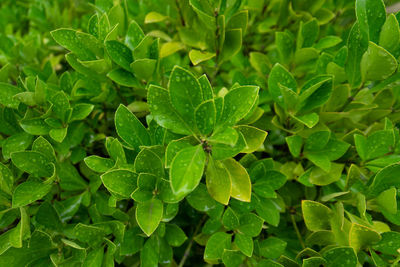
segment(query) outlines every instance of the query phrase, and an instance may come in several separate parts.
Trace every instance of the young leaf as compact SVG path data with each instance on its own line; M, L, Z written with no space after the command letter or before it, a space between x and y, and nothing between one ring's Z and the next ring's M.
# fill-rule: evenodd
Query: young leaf
M227 159L222 162L229 174L231 185L230 195L234 198L246 202L250 202L251 198L251 183L250 178L245 168L239 163L233 159Z
M209 157L209 161L207 166L206 175L206 183L209 194L217 201L225 205L227 205L229 201L231 195L232 185L230 174L228 170L224 164L220 161L215 160L211 157Z
M161 220L163 213L163 205L161 201L157 199L153 199L146 202L138 203L136 210L135 216L139 226L148 237L155 231L159 224Z
M206 158L206 156L201 145L197 145L199 146L189 147L182 150L175 156L171 164L170 177L171 187L175 195L179 198L188 194L194 190L198 185L200 181L203 174Z

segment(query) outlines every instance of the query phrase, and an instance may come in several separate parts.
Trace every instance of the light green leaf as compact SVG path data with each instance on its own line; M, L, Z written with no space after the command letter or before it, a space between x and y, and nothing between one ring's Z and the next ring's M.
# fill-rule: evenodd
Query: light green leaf
M7 107L15 109L18 108L19 102L14 96L22 91L21 89L10 84L1 82L0 85L0 104L1 104Z
M274 101L279 105L284 108L286 108L285 104L284 103L283 95L281 90L280 85L282 85L291 90L295 92L297 91L297 84L294 78L291 73L288 72L283 66L278 63L276 64L275 64L270 73L270 75L268 81L268 89Z
M101 179L104 185L109 191L111 193L121 198L129 198L132 192L136 189L137 185L137 174L131 171L127 170L113 170L101 175Z
M209 100L202 102L195 110L195 120L198 131L203 135L208 135L213 131L215 123L216 117L216 112L215 105L213 100Z
M54 165L48 161L47 157L41 153L34 151L24 151L22 152L15 152L11 154L11 158L13 163L21 170L28 173L33 174L40 177L49 177L53 175L54 171Z
M12 204L13 208L15 208L25 206L33 202L42 198L48 193L49 193L53 185L49 184L45 184L40 182L34 181L26 181L26 182L19 184L14 191L12 198Z
M268 133L264 131L257 128L251 126L247 126L243 125L244 126L238 126L237 129L242 133L246 143L246 148L240 152L244 153L252 153L258 149L261 148Z
M147 130L143 125L137 118L128 108L121 104L120 105L115 113L115 125L117 133L121 139L125 142L131 147L137 150L141 146L149 146L151 143L150 136Z
M162 218L163 212L163 205L161 201L157 199L153 199L146 202L140 203L137 204L135 216L139 226L148 237L155 231L159 224Z
M87 157L84 160L84 161L88 167L92 170L96 172L105 172L112 168L115 164L114 160L108 158L104 158L94 155Z
M222 162L229 174L231 185L230 196L241 201L250 202L251 198L251 183L250 178L245 168L239 163L233 159L227 159Z
M308 200L303 200L302 203L302 210L305 224L309 230L313 231L328 230L330 227L330 219L332 212L329 208L322 204L314 201Z
M209 194L217 201L225 205L227 205L229 201L231 195L232 185L230 174L226 166L220 161L215 160L211 157L209 157L206 173L206 183Z
M130 66L133 71L133 72L137 78L145 80L149 80L152 76L156 68L157 62L155 59L150 59L147 58L143 59L138 59L131 63Z
M197 145L199 146L189 147L182 150L175 156L171 164L170 177L171 187L175 195L179 198L188 194L194 190L198 185L200 181L203 174L206 158L206 156L201 145Z
M209 60L215 57L216 54L214 53L209 52L205 51L201 51L194 49L192 49L189 53L189 57L193 65L197 65L202 62Z
M350 229L349 236L349 240L350 246L354 248L355 251L359 251L359 250L371 245L375 244L381 240L381 237L379 233L368 227L359 224L353 223Z

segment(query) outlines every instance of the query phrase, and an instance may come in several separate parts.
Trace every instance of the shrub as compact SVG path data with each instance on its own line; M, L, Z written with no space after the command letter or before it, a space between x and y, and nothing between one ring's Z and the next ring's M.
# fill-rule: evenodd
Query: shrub
M400 14L387 14L383 0L268 0L175 0L154 0L124 1L120 0L68 1L3 0L0 5L0 266L202 266L206 264L222 264L229 267L242 266L396 266L400 260L400 214L397 207L397 193L400 186L399 82L398 61L400 54Z

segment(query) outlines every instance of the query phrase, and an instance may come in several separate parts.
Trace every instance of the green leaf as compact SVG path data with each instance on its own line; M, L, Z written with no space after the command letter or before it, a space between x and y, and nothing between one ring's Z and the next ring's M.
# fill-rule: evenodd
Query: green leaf
M102 262L103 264L104 252L104 246L101 246L101 247L94 249L93 249L90 251L88 253L82 265L83 267L96 266L101 266Z
M7 160L11 158L11 154L14 152L24 151L26 149L31 145L33 138L33 136L28 134L24 132L20 132L22 133L15 134L9 137L3 141L2 147L2 151L3 157Z
M206 212L213 209L219 205L209 194L205 185L201 183L200 183L198 187L191 193L186 198L189 204L195 209L202 212Z
M393 187L389 189L382 192L376 199L377 203L381 209L393 214L396 214L397 212L397 199L396 201L397 189Z
M179 198L188 194L194 190L198 185L200 181L203 174L206 158L206 156L201 145L197 145L199 146L189 147L184 149L177 153L173 160L171 164L170 177L171 187L175 195Z
M51 129L49 132L49 136L54 140L59 143L61 143L65 138L67 134L68 128L66 127L67 128Z
M390 152L391 148L394 144L394 138L393 131L389 130L380 130L373 133L366 138L362 135L356 134L354 136L356 148L359 155L363 160L367 160L379 157L384 155L389 152Z
M259 235L262 229L263 223L263 219L253 213L247 213L249 214L244 214L239 218L240 224L238 230L242 233L249 236L254 237Z
M394 14L389 14L384 25L383 25L382 29L380 33L379 41L379 45L388 51L388 52L393 54L399 47L400 37L400 30L399 23Z
M130 49L133 50L135 49L137 45L141 42L145 35L140 27L135 20L131 20L130 24L129 24L127 32L125 38L125 42Z
M324 37L319 40L314 46L314 48L321 50L333 47L341 43L342 41L343 40L339 37L333 35L329 35L329 36Z
M286 183L287 177L283 174L280 172L272 170L267 170L263 176L263 178L265 177L265 179L259 179L256 180L253 186L253 191L258 195L262 197L268 198L272 198L276 197L275 190L279 189L281 187Z
M225 33L225 38L221 52L220 56L218 57L218 61L222 62L231 59L234 55L238 53L242 45L242 30L240 29L233 29L231 30L226 30Z
M136 172L139 173L147 173L152 174L158 177L164 177L164 172L163 160L161 159L162 155L161 156L157 150L157 149L161 149L158 151L160 151L164 152L162 147L156 146L152 147L142 147L142 149L137 156L134 163L134 167Z
M49 133L50 129L50 128L46 122L42 119L38 118L33 118L29 119L23 119L20 121L20 125L23 130L28 133L32 135L46 135Z
M15 109L18 108L19 102L14 96L22 91L20 88L14 86L7 83L0 82L0 104L1 104L7 107Z
M327 144L329 140L331 134L330 131L319 131L311 134L306 140L305 144L304 149L308 151L315 151L323 149Z
M27 181L18 185L15 189L12 198L12 204L13 208L22 207L41 199L48 193L49 193L53 185L49 184L45 184L40 182L34 181Z
M375 245L374 244L373 249L387 255L398 255L398 250L400 246L400 233L392 231L388 232L385 232L381 234L382 239Z
M233 159L227 159L222 162L229 174L230 182L231 186L230 187L230 196L241 201L250 202L251 198L251 183L250 178L245 168L239 163Z
M176 111L172 105L170 99L168 91L163 88L154 85L150 85L148 89L148 95L147 97L149 106L151 113L158 124L170 130L175 133L182 134L191 134L191 130L190 126Z
M283 93L282 93L280 85L284 86L289 89L295 92L297 91L297 84L294 78L291 73L288 72L283 66L278 63L276 64L275 64L270 73L270 75L268 81L268 89L270 93L273 100L279 105L284 108L286 108L283 97Z
M313 128L319 121L319 118L318 114L314 113L309 113L311 114L307 114L299 116L292 116L294 119L305 125L309 128Z
M41 153L34 151L25 151L21 152L15 152L11 154L11 158L13 163L21 170L28 173L41 177L49 177L53 175L55 169L53 164L49 162L46 156Z
M221 259L225 249L229 249L231 244L231 235L227 234L223 232L217 232L210 237L207 242L204 253L204 260L207 261L214 261L220 259Z
M52 37L57 43L66 48L75 54L76 54L79 59L84 60L91 60L96 59L95 50L100 49L99 47L100 45L97 39L92 35L80 32L70 29L58 29L51 32Z
M202 92L204 101L206 101L214 98L213 90L209 80L206 75L207 74L204 74L198 78L198 81L200 85Z
M78 104L74 106L71 114L70 121L70 122L78 120L83 120L93 111L94 107L95 106L91 104L87 104L81 103L83 104Z
M252 153L258 149L261 148L268 133L255 127L242 125L243 126L238 126L237 129L243 134L246 144L246 148L240 152L245 153Z
M137 78L145 80L149 80L153 74L156 68L157 62L155 59L149 59L145 58L147 59L138 59L131 63L130 66L133 71L133 72Z
M106 172L110 169L115 165L115 163L112 159L106 158L104 158L94 155L87 157L84 160L85 164L93 171L103 173L101 172Z
M171 141L168 145L166 149L165 156L165 167L169 168L171 165L173 159L179 151L180 151L185 148L190 147L196 144L197 141L193 139L195 138L189 137L185 137L180 139Z
M195 129L195 109L202 103L203 99L202 90L199 83L194 75L188 71L180 67L175 66L172 71L170 78L168 87L171 101L172 105L182 117L191 128L191 129Z
M231 126L235 125L238 121L246 116L255 104L257 100L259 89L259 87L255 86L240 86L232 89L224 96L224 104L222 114L218 122L218 127L223 128L227 126Z
M176 42L172 41L172 42L165 43L161 46L160 53L160 58L163 58L171 55L184 48L185 46L180 42Z
M125 142L132 148L137 149L141 146L149 146L151 143L150 136L147 130L143 125L131 111L124 105L120 104L115 114L115 125L117 133L121 139Z
M287 245L287 242L278 238L274 237L269 237L261 242L259 245L260 247L260 253L263 257L272 259L277 258L284 253Z
M201 51L194 49L192 49L189 53L189 57L193 65L197 65L202 62L209 60L215 57L216 55L217 54L205 51Z
M222 255L222 262L223 262L225 266L233 267L237 267L241 265L245 259L245 258L239 251L233 250L224 250L223 254Z
M249 236L241 233L236 233L235 236L234 243L239 249L242 253L248 257L252 257L254 245L252 237Z
M301 148L303 144L303 141L301 137L297 135L293 135L285 138L286 142L288 146L289 150L293 157L299 157L301 152Z
M105 47L107 52L110 57L115 63L123 68L129 72L131 70L130 66L133 61L133 57L131 49L122 43L115 40L110 40L112 41L106 41L105 43Z
M195 110L195 120L198 131L203 135L208 135L213 131L215 123L216 118L216 114L215 105L213 100L208 100L206 101L201 103Z
M73 233L78 240L86 243L93 247L94 247L102 243L104 237L106 233L104 229L103 228L91 225L87 225L80 223L78 223L73 229Z
M317 76L311 79L305 83L301 90L299 101L300 101L299 109L303 112L310 111L325 104L331 96L333 88L333 81L332 76L326 75L320 75L322 76Z
M359 224L353 223L350 229L349 236L349 242L350 246L354 248L355 251L359 251L359 250L371 245L375 244L381 240L381 238L380 234L372 229L365 226Z
M11 230L12 232L11 231L9 238L10 245L16 248L21 248L23 244L23 241L30 237L31 233L30 232L30 218L25 209L26 208L19 207L20 211L21 217L19 222L17 226Z
M118 84L129 87L137 87L139 86L139 82L135 76L132 73L125 70L121 68L116 68L118 69L111 70L107 75L110 79Z
M150 236L157 228L162 218L163 212L163 205L161 201L157 199L153 199L146 202L140 203L137 204L135 216L139 226L147 236Z
M140 252L140 265L142 266L157 267L158 265L159 251L157 243L157 239L154 237L150 237L152 238L147 239L141 251Z
M397 70L398 64L395 58L388 51L372 42L369 42L368 49L361 59L361 71L362 77L364 81L374 81L387 79L389 77Z
M231 195L232 185L230 174L226 166L221 161L215 160L211 157L209 157L206 173L206 183L209 194L217 201L225 205L227 205L229 201Z
M7 166L0 163L0 190L1 190L10 195L12 194L12 191L14 179L13 175L11 171Z
M169 245L176 247L178 247L182 245L187 239L187 237L183 230L178 226L175 224L168 224L166 227L166 232L165 237Z
M328 230L330 227L330 219L332 212L329 208L324 205L314 201L308 200L303 200L302 203L302 210L305 224L308 229L312 231Z
M368 44L367 39L363 38L363 35L361 34L360 27L359 23L355 23L351 29L348 38L347 42L348 52L348 57L346 62L345 69L349 82L351 86L356 87L360 86L362 82L361 71L360 63L364 53L368 48Z
M386 13L385 6L382 0L357 0L356 3L356 9L355 7L356 12L357 20L360 26L360 31L364 38L373 42L377 43L379 39L379 34L381 29L385 22L386 18Z
M319 33L319 26L317 20L314 18L304 23L301 20L297 39L297 48L311 47L313 45L317 38Z
M349 247L337 247L328 250L323 253L323 257L325 258L329 265L327 266L338 266L338 265L346 267L352 267L356 266L358 262L356 254L353 248ZM346 259L345 261L342 259Z
M286 64L287 63L288 63L293 55L294 42L293 38L289 33L285 32L275 32L275 41L279 54L281 61L282 62Z
M377 173L369 187L369 193L374 196L378 195L382 192L389 189L393 186L397 188L398 187L400 186L400 182L398 178L398 177L400 173L400 164L396 163L385 167Z
M225 211L222 218L222 222L225 228L229 230L233 230L237 228L239 225L239 219L236 213L229 207L225 210Z
M129 198L132 192L136 189L137 185L137 174L131 171L127 170L113 170L101 175L101 179L104 185L108 190L111 193L118 197L123 198Z

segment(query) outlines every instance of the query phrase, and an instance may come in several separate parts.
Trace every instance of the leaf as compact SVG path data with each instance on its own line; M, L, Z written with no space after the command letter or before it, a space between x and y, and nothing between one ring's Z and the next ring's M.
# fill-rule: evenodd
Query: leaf
M134 167L136 172L139 173L147 173L152 174L158 177L164 177L164 169L163 162L159 153L159 151L157 154L157 149L160 149L160 151L164 152L162 147L155 146L153 147L142 147L142 149L137 156L134 163Z
M298 50L300 48L309 47L313 45L317 38L319 33L319 26L317 20L314 18L304 23L301 20L297 39L297 46Z
M377 232L372 229L365 226L354 223L353 223L350 229L349 236L349 242L350 246L354 248L355 251L359 251L359 250L371 245L375 244L381 240L381 237L378 232Z
M61 143L65 138L67 134L68 128L66 127L67 128L51 129L49 132L49 136L54 140L59 143Z
M243 214L240 218L240 225L238 229L240 232L244 234L249 236L254 237L259 235L262 229L263 223L263 219L253 213L249 213L247 214Z
M337 247L328 250L323 253L323 257L325 258L329 265L327 266L338 266L338 264L345 267L352 267L356 266L358 262L356 254L353 248L349 247ZM346 259L345 261L342 259Z
M348 52L348 57L345 65L345 69L349 82L351 86L356 87L360 86L362 81L360 64L364 53L368 48L368 44L367 39L363 38L363 35L361 34L360 27L359 23L355 23L351 29L348 38L347 42Z
M332 76L326 75L320 75L322 76L317 76L313 78L306 82L304 86L302 87L299 100L300 104L299 109L303 112L310 111L325 104L329 99L332 93L333 87L333 81Z
M52 176L55 170L54 165L48 161L47 157L41 153L34 151L23 151L19 152L15 152L11 154L11 158L13 163L21 170L28 173L41 177L48 177Z
M97 246L97 245L101 244L106 233L105 232L103 228L91 225L87 225L80 223L79 223L73 228L73 232L76 237L79 241L84 242L88 244L93 247Z
M36 222L44 226L49 229L58 230L62 229L62 224L59 216L57 212L53 206L47 201L41 204L35 216L35 218Z
M21 248L23 244L23 241L30 237L31 233L30 232L30 218L25 209L21 207L20 210L21 217L19 222L17 226L11 230L12 232L11 231L9 238L10 245L16 248Z
M285 32L275 32L275 41L280 58L282 63L288 63L289 61L293 55L294 42L293 38L289 33Z
M305 125L309 128L313 128L319 121L319 116L315 113L309 113L311 114L307 114L300 116L292 116L294 119Z
M231 240L231 235L227 234L223 232L217 232L210 237L207 242L204 253L204 260L207 261L212 261L216 260L221 259L225 249L229 249L230 248Z
M160 58L163 58L171 55L175 53L180 50L184 49L185 46L180 42L167 42L169 43L165 43L161 46L160 53Z
M14 86L7 83L0 82L0 104L1 104L7 107L15 109L18 108L19 102L14 96L22 91L20 88Z
M140 203L137 204L135 216L139 226L148 237L155 231L159 224L162 218L163 212L163 205L161 201L157 199L153 199L146 202Z
M141 146L149 146L151 143L150 136L147 130L143 125L131 111L124 105L120 104L115 114L115 125L117 133L121 139L125 142L131 147L137 150Z
M130 24L129 24L127 32L125 38L125 42L130 49L133 50L134 50L144 37L145 36L142 30L135 20L131 20Z
M179 197L185 196L194 190L198 185L200 181L203 174L205 163L206 158L205 154L201 145L197 145L199 146L189 147L182 150L175 156L171 164L170 177L171 186L172 190L178 199Z
M209 60L215 57L216 55L217 54L205 51L201 51L194 49L192 49L189 53L189 57L193 65L197 65L202 62Z
M82 265L83 267L96 266L101 266L104 256L104 246L101 246L101 247L94 249L93 249L89 252L88 253Z
M285 241L275 237L270 237L260 242L260 253L263 257L272 259L277 258L281 255L284 254L287 244Z
M356 3L356 9L355 7L356 12L357 20L360 26L360 30L362 35L369 40L373 42L377 43L379 39L379 34L381 29L385 22L386 18L386 13L385 6L382 0L357 0Z
M398 177L400 172L400 164L396 163L385 167L377 173L369 187L369 192L372 196L376 196L380 194L382 192L389 189L393 186L397 188L398 187L400 186Z
M244 118L255 104L258 96L259 87L255 86L239 86L228 91L228 92L224 97L224 104L222 114L218 122L218 127L221 128L228 126L232 126L236 124L240 119Z
M279 189L281 187L286 183L287 179L285 175L280 172L273 170L269 170L267 171L266 171L262 178L263 179L257 179L254 184L253 187L253 191L258 195L262 197L268 198L272 198L276 197L275 190Z
M329 208L324 205L314 201L308 200L303 200L302 203L302 209L304 220L305 223L307 228L312 231L328 230L330 227L330 219L332 212Z
M286 142L288 146L289 150L293 157L299 157L301 152L301 148L303 144L303 141L301 137L297 135L293 135L285 138Z
M238 126L237 129L243 134L246 144L246 148L240 152L244 153L252 153L258 149L261 148L268 133L264 131L251 126L247 126L243 125L242 126Z
M129 87L136 87L139 85L139 81L137 79L132 73L125 70L121 68L116 68L107 73L107 77L118 84Z
M94 107L95 106L91 104L87 104L81 103L83 104L78 104L73 107L72 113L70 119L71 122L77 120L83 120L93 111Z
M253 240L251 237L241 233L236 233L235 236L234 243L239 249L242 253L248 257L252 257L254 246Z
M13 208L22 207L41 199L48 193L49 193L53 185L49 184L45 184L40 182L34 181L27 181L18 185L15 189L12 198L12 204Z
M33 136L23 132L20 133L12 135L3 141L2 147L2 151L3 157L7 160L11 158L11 154L14 152L24 151L26 149L31 145L33 138Z
M387 79L389 77L395 72L398 66L396 59L391 55L388 51L372 42L369 42L368 49L361 59L361 71L362 77L364 81L374 81Z
M191 128L191 129L195 129L195 121L194 114L197 107L203 101L203 97L201 88L199 83L194 75L188 71L180 67L175 66L172 71L169 82L168 88L171 101L172 105L182 117Z
M131 71L130 65L133 61L133 57L132 52L129 47L128 47L122 43L115 40L105 41L105 48L108 54L113 61L120 66L129 72L130 71Z
M398 250L400 246L400 233L392 231L388 232L385 232L381 234L381 239L377 244L373 246L373 249L387 255L398 255Z
M150 85L148 89L148 95L147 97L149 106L151 113L158 124L170 130L175 133L184 134L191 134L191 129L184 119L178 114L172 105L169 96L168 91L163 88L154 85Z
M320 131L312 133L307 139L306 138L304 149L308 151L317 151L323 149L327 144L329 140L331 134L330 131Z
M106 172L110 169L115 165L115 163L112 159L104 158L94 155L87 157L84 160L84 161L88 167L92 170L96 172Z
M226 30L225 33L225 38L221 52L220 57L217 59L222 62L228 60L232 57L237 53L238 53L242 45L242 30L240 29L233 29L231 30Z
M278 63L276 64L275 64L270 73L270 75L268 81L268 89L270 93L273 100L279 105L284 108L286 108L286 106L283 99L283 95L281 90L280 85L284 86L289 89L295 92L296 92L297 88L297 84L294 78L291 73L288 72L283 66Z
M205 185L201 183L200 183L198 187L191 193L186 198L189 204L195 209L202 212L206 212L213 209L219 205L209 194Z
M234 250L224 250L223 254L222 255L222 262L223 262L225 266L228 266L237 267L241 265L245 259L244 255L238 251Z
M143 59L138 59L131 63L130 66L134 73L136 77L140 78L138 79L148 80L151 78L156 68L157 62L155 59L150 59L147 58Z
M13 175L10 169L5 165L1 163L0 164L0 190L10 195L12 194L12 191L14 179Z
M209 161L207 166L206 175L206 183L209 194L217 201L225 205L227 205L229 201L231 195L231 191L232 185L230 174L227 169L225 165L220 161L215 160L211 157L209 157Z
M393 54L399 47L400 37L400 30L399 23L394 14L389 14L384 25L383 26L380 33L379 40L379 44L382 48L386 49L389 53Z
M227 159L222 162L229 174L231 185L230 196L239 200L247 202L250 202L251 198L251 183L250 178L245 168L239 163L233 159Z
M393 214L396 214L397 212L397 202L396 198L397 192L396 188L393 187L389 189L384 191L381 193L379 195L376 199L377 203L381 209Z
M166 232L165 237L169 245L170 244L172 246L177 247L181 246L187 239L187 237L183 230L178 226L175 224L168 224L166 227Z
M195 110L195 120L198 131L203 135L208 135L213 131L215 123L216 118L216 114L215 105L213 100L209 100L202 102Z
M132 192L136 189L137 185L137 174L131 171L127 170L112 170L103 174L101 177L102 182L109 192L115 195L120 198L129 198Z
M163 21L167 19L167 17L159 13L153 11L146 14L144 21L145 24L154 23L162 22Z

